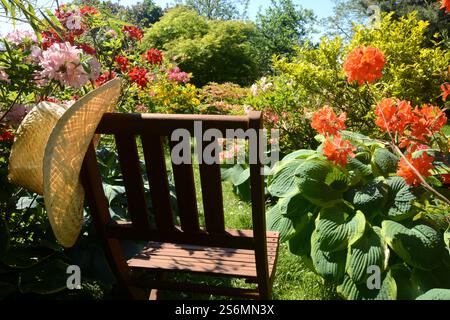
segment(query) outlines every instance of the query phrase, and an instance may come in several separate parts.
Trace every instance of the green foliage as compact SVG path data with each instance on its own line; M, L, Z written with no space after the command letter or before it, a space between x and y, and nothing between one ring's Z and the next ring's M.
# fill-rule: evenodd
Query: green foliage
M269 229L279 231L282 241L288 241L292 253L312 262L312 266L317 274L337 286L337 291L344 299L414 299L432 288L450 288L450 274L449 263L450 259L448 225L444 222L450 219L448 208L438 214L428 208L440 208L436 202L424 196L423 192L408 186L403 178L395 176L393 172L398 159L380 143L362 135L346 131L343 135L359 142L357 158L351 158L344 169L323 158L320 146L317 151L298 150L288 155L276 165L268 180L268 190L276 202L267 215ZM379 270L376 275L380 285L379 289L369 289L374 275L371 270ZM428 206L423 203L434 203Z
M269 64L273 55L278 55L286 57L293 57L297 46L305 42L311 31L311 26L315 19L312 11L296 6L292 0L272 0L270 5L264 13L259 12L256 19L258 31L258 35L255 40L254 44L258 52L258 63L267 68L263 71L268 71Z
M182 69L193 74L193 83L199 87L209 82L216 82L220 83L229 82L245 85L254 81L258 73L258 67L253 56L253 48L249 40L255 36L255 27L250 23L238 21L228 21L208 20L186 7L179 6L167 11L165 15L152 28L148 29L142 42L142 48L149 49L153 47L163 49L168 57L176 59Z
M446 82L447 70L450 63L450 51L435 45L428 47L424 45L427 22L417 20L414 13L396 20L390 15L384 15L378 28L356 26L354 36L347 46L340 37L332 38L323 37L317 47L305 44L298 48L295 57L290 60L280 56L273 59L274 76L262 79L255 84L252 96L249 97L248 104L258 110L263 110L266 114L265 124L281 131L280 146L282 152L288 152L301 148L313 148L317 146L309 119L312 113L325 105L347 113L347 126L349 130L377 138L381 135L373 120L374 101L372 96L391 96L417 104L429 103L442 105L440 85ZM342 68L342 63L351 49L362 45L378 47L386 55L386 64L383 70L383 77L369 88L348 83ZM384 173L392 171L393 158L389 159L384 156L378 160L378 154L374 166L374 170L388 170Z
M227 20L243 18L245 17L247 8L248 8L249 0L186 0L184 2L187 7L196 11L200 15L208 19Z

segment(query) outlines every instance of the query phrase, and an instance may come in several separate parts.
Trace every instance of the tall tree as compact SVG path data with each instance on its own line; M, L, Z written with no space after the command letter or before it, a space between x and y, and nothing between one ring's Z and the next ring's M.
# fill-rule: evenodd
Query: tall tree
M296 47L304 42L312 32L312 25L315 21L315 17L312 11L295 5L292 0L272 0L271 5L264 13L260 12L257 14L256 24L259 31L259 35L256 40L255 45L259 53L259 62L267 71L270 64L271 59L274 54L288 57L292 57L296 51Z
M352 22L366 22L374 19L377 14L382 12L393 13L394 19L398 19L413 11L418 11L417 19L422 20L429 21L429 25L426 36L428 45L435 41L442 41L442 44L448 47L450 43L448 42L449 34L448 26L450 22L450 15L446 15L444 11L439 9L441 1L435 0L405 0L401 1L395 0L335 0L334 15L328 20L330 33L340 34L346 36L351 36L351 32Z
M246 18L249 0L186 0L184 1L180 1L190 8L196 11L200 15L210 20L214 19L221 20L244 19Z

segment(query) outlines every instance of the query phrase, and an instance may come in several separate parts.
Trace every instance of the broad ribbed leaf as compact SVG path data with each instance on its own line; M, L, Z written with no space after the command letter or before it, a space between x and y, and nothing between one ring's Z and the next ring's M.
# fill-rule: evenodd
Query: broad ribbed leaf
M298 186L298 182L295 176L296 169L303 163L303 160L296 159L283 163L275 169L273 175L270 177L268 190L270 194L276 197L284 197L295 194L299 192Z
M391 274L394 278L397 285L397 300L414 300L417 296L421 294L419 286L416 280L412 275L410 268L406 264L402 263L398 263L390 267Z
M292 219L283 216L280 210L279 203L270 209L267 213L267 230L274 231L279 231L280 241L283 242L289 240L295 233L294 225Z
M354 132L343 130L340 131L341 136L347 140L349 140L352 144L356 146L367 147L376 146L381 147L385 146L382 143L374 139L368 137L362 134Z
M68 265L60 260L50 259L29 269L21 273L19 277L19 288L22 293L30 293L49 294L61 291L67 288L67 279L69 275L66 273Z
M304 149L300 149L302 150L298 150L289 154L282 159L282 161L286 161L296 159L305 159L312 155L316 154L317 152L314 150Z
M396 283L390 272L384 274L381 284L380 289L369 289L367 283L355 284L350 277L346 274L342 283L337 288L337 292L347 300L395 300L397 296L397 288Z
M326 251L320 249L320 244L318 240L318 236L316 231L313 231L311 238L311 256L314 267L317 273L322 277L327 280L338 282L341 280L345 272L346 250L336 251L332 252Z
M364 214L359 211L354 214L351 213L351 209L347 208L344 206L336 206L334 207L322 209L316 221L316 228L317 240L319 243L319 248L324 251L337 251L345 249L346 250L348 246L356 242L364 233L366 220Z
M341 199L342 192L335 190L326 184L326 179L329 173L333 172L333 165L328 161L321 159L314 159L312 160L307 160L299 166L295 174L298 176L298 187L303 197L304 197L312 203L319 206L327 206Z
M358 284L367 280L368 273L367 272L369 266L379 266L380 270L384 270L384 264L386 257L387 245L381 237L379 227L372 228L367 226L364 235L356 242L349 247L347 258L346 271L353 282ZM377 228L377 231L373 230Z
M348 160L347 169L350 171L354 171L364 176L369 176L372 174L372 170L370 165L367 165L355 158L348 158Z
M394 221L386 220L382 222L382 236L391 248L406 262L410 265L423 270L431 270L437 267L440 263L443 256L444 248L441 234L430 226L423 224L417 224L412 227L407 227Z
M282 215L288 217L299 217L313 210L316 207L307 200L300 194L296 194L296 195L289 197L279 199L279 204Z
M412 188L408 185L404 179L400 177L391 177L386 180L388 187L388 200L386 206L387 213L390 218L397 221L408 217L415 212L412 211L412 204L416 197L412 192Z
M236 165L225 168L221 168L221 176L223 181L228 181L236 185L236 183L235 183L239 178L244 169L241 165L237 164Z
M12 268L19 268L19 269L32 267L34 265L45 259L55 252L45 248L30 247L22 248L11 247L4 256L0 257L1 261L6 265Z
M348 188L349 183L349 179L347 175L340 168L336 167L334 167L332 171L328 173L325 179L325 184L329 186L334 190L341 192L345 192Z
M370 214L378 211L383 208L387 200L387 188L383 181L377 178L370 181L368 184L361 188L349 190L344 197L355 206L355 208L360 210L366 214Z
M381 175L386 176L390 173L396 172L398 164L399 157L388 150L384 148L379 148L375 150L375 151L372 157L372 167L373 171L377 173L377 175Z
M444 235L444 242L445 246L448 251L448 252L450 256L450 225L445 232Z
M416 300L450 300L450 289L445 289L437 288L428 291L422 295L416 298Z
M300 222L295 225L295 229L296 233L289 241L289 248L292 253L299 256L310 256L311 246L311 236L314 230L314 221L313 214L308 214L300 217Z

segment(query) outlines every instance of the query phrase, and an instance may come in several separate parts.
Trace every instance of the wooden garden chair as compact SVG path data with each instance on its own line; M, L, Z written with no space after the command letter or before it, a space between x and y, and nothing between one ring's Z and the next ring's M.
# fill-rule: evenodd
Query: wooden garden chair
M229 230L225 228L220 165L199 164L205 223L205 228L200 227L192 164L172 165L177 198L180 225L175 224L172 212L163 143L176 129L185 128L194 136L194 121L202 121L203 130L214 128L221 130L225 137L225 129L255 129L259 133L262 123L261 112L252 112L247 116L170 115L154 114L130 114L112 113L104 115L97 129L97 134L114 135L125 187L131 222L116 222L111 219L93 144L89 148L84 160L81 177L95 228L103 243L110 266L119 284L131 298L150 298L146 289L182 291L263 299L270 299L278 251L278 232L266 232L264 186L264 178L261 174L262 163L251 164L251 190L253 230ZM256 289L220 287L188 283L170 282L165 276L169 271L186 272L216 276L225 276L241 278L257 285ZM136 136L141 138L154 212L155 226L151 228L140 167ZM126 240L149 241L147 246L131 259L125 260L119 240ZM144 269L156 271L160 276L153 280L140 280L137 276ZM253 145L249 148L260 148ZM174 143L169 143L171 149Z

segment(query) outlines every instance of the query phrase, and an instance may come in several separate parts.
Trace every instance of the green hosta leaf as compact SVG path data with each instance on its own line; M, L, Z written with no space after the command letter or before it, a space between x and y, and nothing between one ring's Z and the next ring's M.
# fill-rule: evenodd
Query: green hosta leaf
M370 147L375 146L380 147L384 147L384 145L380 142L376 140L370 138L362 134L344 130L341 130L340 133L342 137L343 138L350 141L353 145L357 146L366 147Z
M223 181L228 181L236 185L236 180L237 182L241 174L245 169L241 166L242 165L237 164L236 165L228 167L223 167L222 165L221 172L221 176Z
M69 275L66 273L68 265L60 260L55 260L51 259L37 265L32 268L21 273L19 277L19 288L22 293L28 293L49 294L61 291L67 288L67 279Z
M354 204L355 208L360 210L367 214L373 213L383 208L387 200L387 187L381 179L376 178L372 180L365 186L359 189L353 189L348 192L345 197L348 201Z
M331 280L337 282L341 280L345 272L346 250L336 251L332 252L326 251L320 249L320 243L318 240L318 235L316 231L314 231L311 236L311 256L314 267L317 273L322 277L327 280Z
M279 166L275 168L273 175L269 180L269 185L268 190L270 194L276 197L283 197L298 193L298 183L294 173L295 173L297 169L304 161L296 159L283 163Z
M386 182L389 188L388 195L388 199L386 207L387 212L388 216L394 220L400 220L408 217L412 214L414 214L412 204L416 197L412 192L412 188L408 185L404 179L400 177L391 177L386 180Z
M300 217L300 222L295 225L295 229L296 233L289 241L289 248L292 253L299 256L310 256L311 248L311 236L314 230L314 225L315 227L314 221L313 214L308 214Z
M380 270L384 270L384 266L388 250L387 245L380 235L381 230L377 227L372 228L367 226L364 235L356 242L349 247L348 251L346 269L347 274L348 274L353 282L358 284L367 280L368 273L367 272L369 266L379 266Z
M364 233L366 221L363 213L357 210L356 214L352 214L351 209L344 206L334 206L334 207L322 209L316 221L316 230L315 230L319 244L319 248L324 251L337 251L345 249L350 245L356 242Z
M437 289L432 289L428 291L422 295L416 298L416 300L450 300L450 289L446 289L436 288Z
M279 200L279 204L282 215L288 217L299 217L309 212L313 212L316 207L307 200L300 194L298 194L286 198L282 198Z
M360 174L363 176L369 176L372 174L372 170L370 165L367 165L363 163L359 160L355 158L348 158L348 160L347 169L350 171L355 171L355 172Z
M328 206L337 201L341 200L342 196L342 192L335 190L325 183L328 174L333 171L333 165L328 161L321 159L314 159L312 160L308 160L302 163L298 168L295 174L298 176L298 187L303 197L304 197L312 203L319 206Z
M421 294L418 284L416 280L413 276L410 269L404 263L400 263L392 266L390 268L391 273L395 280L397 285L397 300L414 300L417 296Z
M283 242L289 240L295 233L294 224L292 219L283 216L280 210L279 203L273 207L267 212L267 229L271 231L278 231L280 236L280 241Z
M337 288L337 292L346 299L351 300L395 300L397 296L397 288L396 283L390 272L389 272L384 275L381 284L380 289L369 289L367 283L355 284L349 276L345 275L343 282Z
M407 227L394 221L386 220L382 222L382 236L392 249L406 262L410 265L423 270L433 270L441 262L442 254L444 251L443 246L442 235L430 226L423 224L417 224L412 227Z
M286 161L296 159L306 159L310 156L311 156L317 153L315 150L303 149L302 150L298 150L289 154L282 159L282 161Z
M339 167L335 166L332 171L328 173L325 179L325 184L329 186L334 190L341 192L345 192L348 188L349 182L350 182L348 176Z
M13 268L19 268L19 269L31 267L50 256L53 252L45 248L36 247L32 247L20 248L11 247L8 251L4 256L0 257L1 261L6 265Z
M397 169L399 157L388 150L384 148L379 148L375 150L375 151L372 157L372 169L377 175L381 175L386 176L390 173L394 173Z
M233 184L236 186L240 185L244 183L248 180L249 180L250 176L250 168L248 168L243 171L242 171L235 181L233 181Z
M103 183L104 192L109 204L113 203L112 202L116 197L125 193L125 187L123 186L116 185L112 185L105 183Z

